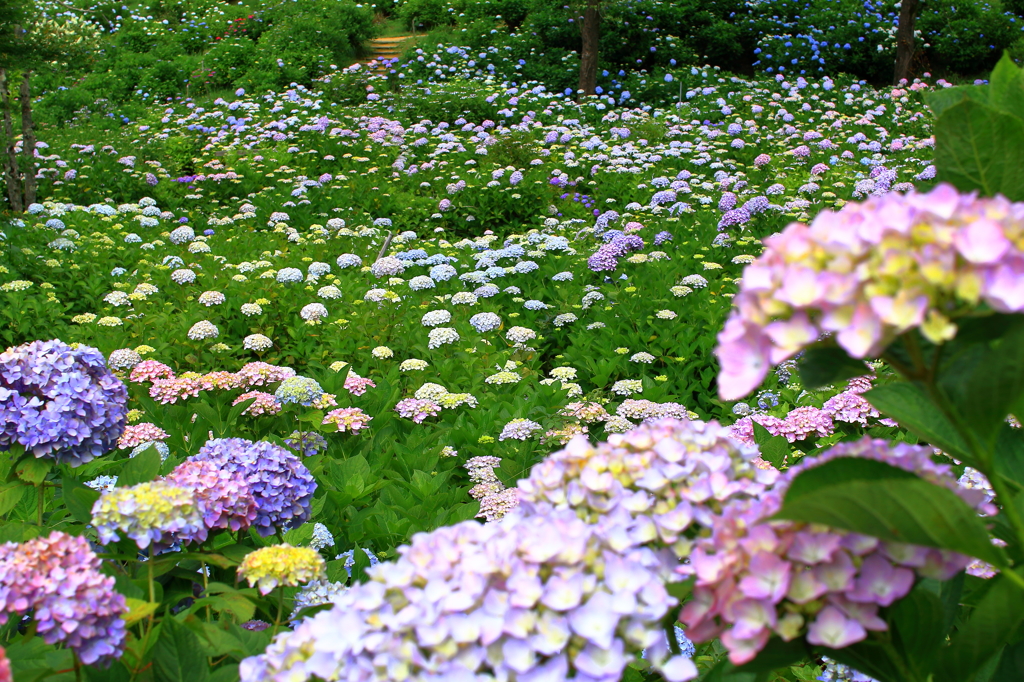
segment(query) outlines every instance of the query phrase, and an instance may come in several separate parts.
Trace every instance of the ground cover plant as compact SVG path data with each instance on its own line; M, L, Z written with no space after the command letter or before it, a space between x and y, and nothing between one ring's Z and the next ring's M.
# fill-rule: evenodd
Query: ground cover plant
M98 105L83 80L88 107L56 121L64 93L43 78L38 139L29 155L38 200L4 219L0 265L0 635L0 680L408 680L1019 680L1024 524L1020 519L1021 281L1024 128L1024 77L1007 56L983 85L955 87L931 76L879 89L849 75L735 75L680 55L654 77L635 69L597 96L573 101L555 80L525 80L513 45L420 44L386 69L323 64L324 50L353 48L336 34L293 45L310 69L259 82L260 57L238 60L236 75L198 91L139 92ZM180 10L220 22L187 54L209 56L223 39L250 41L267 56L285 52L304 13L344 8L357 37L369 8L331 5L171 7L128 15L97 5L112 34L100 42L185 40Z

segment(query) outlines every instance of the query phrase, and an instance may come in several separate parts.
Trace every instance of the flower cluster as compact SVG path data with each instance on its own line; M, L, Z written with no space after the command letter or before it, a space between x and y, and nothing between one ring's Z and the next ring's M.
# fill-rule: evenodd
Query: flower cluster
M34 612L37 633L49 644L61 643L72 649L83 663L89 665L120 657L126 635L126 625L122 617L128 610L124 596L115 591L113 578L100 573L101 563L84 537L75 537L55 530L49 536L37 538L21 544L7 543L0 546L0 625L6 623L9 616ZM0 680L11 679L9 664L0 648Z
M774 487L757 500L741 499L731 502L713 519L711 536L699 540L688 567L696 577L694 598L683 608L680 619L692 640L700 642L719 636L736 665L752 660L774 633L787 641L804 635L810 644L840 649L866 638L867 632L887 629L877 610L907 595L919 575L944 581L967 566L970 558L946 551L896 543L804 523L771 520L781 508L783 496L794 478L807 469L841 457L860 457L883 461L953 490L978 510L988 511L983 491L959 488L948 466L933 463L930 448L865 439L837 445L818 457L790 468Z
M102 494L92 507L92 524L97 530L99 542L103 544L119 541L122 534L135 541L140 548L145 549L152 544L156 546L167 546L176 540L187 540L204 534L203 518L198 508L193 490L171 482L155 481L142 483L129 487L115 488Z
M839 212L821 212L810 225L795 223L766 241L765 253L745 269L735 309L719 336L716 352L721 363L720 392L724 399L739 399L761 384L771 364L778 364L818 340L823 333L835 333L836 342L853 358L875 357L897 336L916 327L935 344L950 340L956 333L955 311L983 302L1001 312L1024 312L1024 296L1019 285L1024 267L1024 250L1018 245L1024 236L1024 206L999 197L990 199L960 194L949 185L940 185L927 194L886 194L858 204L848 204Z
M58 340L34 342L11 348L0 354L0 451L7 451L17 443L38 458L45 457L74 466L84 464L114 448L126 424L128 394L125 385L107 367L103 353L87 346L72 347Z
M430 400L423 400L415 398L407 398L398 402L394 408L400 417L411 419L416 423L422 423L426 418L435 416L441 412L442 408L438 403Z
M286 544L280 544L262 548L248 554L238 566L238 574L240 578L245 578L251 586L257 585L261 594L267 594L278 586L295 586L312 581L326 578L326 568L324 560L317 550L307 547L296 547Z
M635 652L643 651L671 682L696 677L696 666L686 657L669 658L660 620L675 601L665 592L659 559L646 549L612 551L606 539L614 535L621 518L606 517L601 524L587 524L566 509L531 516L511 515L493 525L467 522L414 536L397 561L370 568L370 582L355 586L335 597L335 606L299 623L293 632L276 637L264 654L242 661L242 682L324 679L348 680L439 679L568 679L617 679Z
M299 526L309 520L311 512L310 506L316 486L314 478L296 455L281 447L264 441L255 442L238 438L208 440L196 455L187 461L211 462L220 468L243 476L256 503L256 518L252 525L262 537Z
M341 408L328 412L321 423L325 426L334 424L339 432L350 432L354 434L367 427L372 418L359 408Z

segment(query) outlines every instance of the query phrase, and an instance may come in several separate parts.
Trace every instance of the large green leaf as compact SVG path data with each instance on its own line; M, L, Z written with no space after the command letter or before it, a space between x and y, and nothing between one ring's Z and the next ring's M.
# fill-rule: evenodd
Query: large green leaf
M965 99L944 110L935 123L936 148L935 157L939 180L949 182L963 192L979 190L984 197L1001 194L1014 201L1024 200L1024 165L1019 160L1024 157L1024 121L1014 116L971 99Z
M1019 322L990 343L975 344L958 355L953 363L944 368L940 378L940 385L966 427L974 432L975 436L989 448L994 445L1007 414L1018 410L1024 397L1024 344L1024 323Z
M960 552L999 565L1006 564L1002 551L991 544L987 530L975 511L950 490L930 483L906 471L878 461L855 458L837 458L799 474L789 489L777 518L822 524L891 541L921 545Z
M816 346L806 349L797 362L797 366L800 378L805 387L812 390L855 377L867 374L871 371L864 361L852 358L841 348L834 346Z
M971 614L967 622L952 639L951 645L941 650L935 673L935 682L961 682L972 679L973 675L1011 639L1024 621L1024 591L1004 576L998 575L993 578L990 588Z
M160 636L153 650L153 669L156 682L206 682L209 677L209 669L198 638L188 627L173 618L166 618L162 623Z
M90 523L92 514L92 508L95 502L100 496L99 492L86 486L78 480L66 475L62 480L62 493L64 502L73 518L81 523L86 524Z
M944 607L938 595L919 585L908 595L894 604L888 614L897 648L902 654L906 665L914 671L919 679L927 679L929 671L933 668L939 649L945 638L945 630Z
M987 100L989 105L1003 112L1024 119L1024 73L1005 52L989 77L989 83L987 89Z
M1001 654L997 669L988 682L1019 682L1024 679L1024 641L1018 641L1005 647Z
M865 393L864 397L879 411L895 420L920 438L962 461L969 463L974 463L967 446L963 439L940 411L929 399L922 388L918 385L905 382L900 382L877 387Z
M118 476L118 487L126 487L154 480L159 473L161 464L161 458L158 449L151 445L133 458L129 459L125 464Z

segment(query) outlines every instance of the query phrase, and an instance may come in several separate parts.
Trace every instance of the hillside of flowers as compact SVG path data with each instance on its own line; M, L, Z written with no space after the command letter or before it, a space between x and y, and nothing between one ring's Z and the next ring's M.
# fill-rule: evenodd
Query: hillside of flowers
M34 154L35 202L0 216L0 493L0 682L247 682L467 680L495 682L799 682L1007 682L1024 678L1024 431L1024 284L1024 74L1007 55L984 80L962 87L930 75L878 88L842 69L738 76L669 43L680 59L606 74L599 95L575 99L541 69L522 69L514 40L482 46L479 4L441 8L464 17L427 22L439 33L466 25L465 41L416 41L398 61L328 65L334 56L356 59L374 8L344 4L347 38L321 36L281 52L302 24L343 5L200 6L160 37L161 14L97 4L84 32L102 41L97 70L64 91L62 71L41 75ZM234 60L234 74L194 88L94 94L117 70L148 75L162 68L133 56L194 31L219 45L269 34L260 57ZM409 0L390 10L407 20L428 4Z

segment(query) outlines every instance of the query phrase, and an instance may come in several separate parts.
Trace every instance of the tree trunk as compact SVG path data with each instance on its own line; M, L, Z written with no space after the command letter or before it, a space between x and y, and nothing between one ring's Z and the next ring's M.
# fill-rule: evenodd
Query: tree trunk
M600 30L600 17L599 6L600 0L588 0L584 13L582 31L582 50L580 67L579 88L583 96L592 96L596 94L596 87Z
M921 0L902 0L896 38L897 44L894 79L894 84L898 85L902 79L911 80L911 66L915 51L914 28Z
M6 69L0 69L0 108L2 108L4 143L3 158L3 174L11 210L15 212L23 211L21 183L18 170L12 119L11 104Z
M31 109L31 102L30 79L32 73L30 69L25 71L20 87L20 92L22 123L23 155L25 159L25 166L22 170L24 201L26 207L36 201L36 141Z

